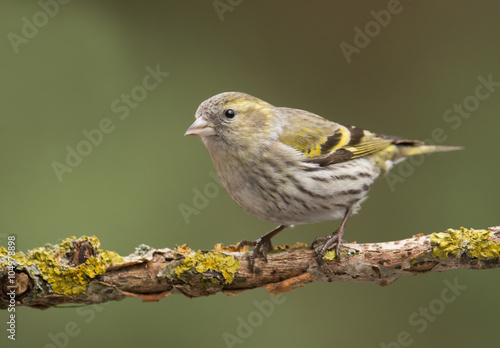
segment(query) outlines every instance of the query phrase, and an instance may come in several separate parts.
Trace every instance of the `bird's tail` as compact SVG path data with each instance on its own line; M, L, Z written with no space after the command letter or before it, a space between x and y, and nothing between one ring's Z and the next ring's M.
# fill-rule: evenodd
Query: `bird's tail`
M458 150L462 149L462 147L452 146L426 145L422 142L412 141L404 141L404 143L392 144L385 149L372 156L375 162L382 173L386 173L395 165L403 161L408 157L412 156L437 152L442 152Z
M464 147L456 146L451 146L429 145L419 145L415 146L398 146L400 156L405 157L436 152L445 152L449 151L462 150Z

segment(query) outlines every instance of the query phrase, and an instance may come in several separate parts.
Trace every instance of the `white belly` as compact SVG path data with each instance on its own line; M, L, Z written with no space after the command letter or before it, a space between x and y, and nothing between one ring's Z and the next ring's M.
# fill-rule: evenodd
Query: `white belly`
M261 163L257 166L253 165L226 168L222 171L216 166L221 180L229 194L248 213L260 219L286 225L312 223L342 218L349 207L353 207L355 212L366 195L370 186L379 174L371 159L361 158L347 162L324 167L308 164L301 166L286 166L282 163Z

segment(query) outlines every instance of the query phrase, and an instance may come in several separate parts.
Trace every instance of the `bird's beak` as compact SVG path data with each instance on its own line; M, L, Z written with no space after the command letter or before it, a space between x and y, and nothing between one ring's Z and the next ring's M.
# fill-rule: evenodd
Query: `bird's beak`
M216 134L216 133L214 129L208 121L203 117L199 117L188 129L185 133L184 135L189 135L208 136L212 136Z

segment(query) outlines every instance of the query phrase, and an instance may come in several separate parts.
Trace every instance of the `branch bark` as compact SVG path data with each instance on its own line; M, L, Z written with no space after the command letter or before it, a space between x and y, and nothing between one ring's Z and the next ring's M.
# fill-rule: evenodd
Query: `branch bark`
M3 310L13 306L27 306L43 309L63 304L91 304L122 300L127 297L141 297L143 301L156 301L171 294L182 294L191 298L212 295L219 292L232 296L246 290L262 287L275 294L289 291L308 283L341 281L372 282L384 286L389 285L402 276L445 271L453 269L486 269L499 268L500 226L484 230L449 230L445 233L417 236L399 241L364 244L343 244L341 258L316 261L315 252L304 245L279 247L268 254L268 263L258 257L253 274L249 268L248 251L238 252L232 247L223 248L219 244L214 250L196 253L185 246L174 249L155 249L142 245L134 253L123 258L111 252L101 250L96 237L69 238L58 245L10 255L0 249L0 306Z

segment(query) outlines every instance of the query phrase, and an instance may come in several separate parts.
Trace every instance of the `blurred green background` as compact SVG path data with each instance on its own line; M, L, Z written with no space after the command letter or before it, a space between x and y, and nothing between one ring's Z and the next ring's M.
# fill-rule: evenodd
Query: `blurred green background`
M1 62L0 121L0 233L16 235L18 251L56 242L71 235L98 235L103 247L127 256L141 242L158 248L187 243L193 248L210 248L216 243L232 244L244 239L254 239L275 226L245 214L223 190L186 223L178 207L182 204L192 206L194 192L214 183L212 162L198 137L183 137L200 102L221 91L243 91L274 104L308 110L343 124L353 124L376 132L429 140L434 129L441 128L447 138L445 144L466 146L464 151L431 156L392 189L383 178L374 186L360 213L350 220L345 237L348 241L369 242L395 240L461 226L480 228L498 225L500 88L474 105L479 76L500 82L499 3L494 1L402 1L386 27L373 24L375 13L388 9L388 1L215 1L222 13L217 13L213 1L74 1L54 7L54 1L43 0L38 3L11 1L0 4ZM482 271L454 271L402 278L389 287L360 283L315 283L283 295L285 300L234 346L393 347L402 331L403 343L416 347L451 347L490 346L497 340L499 270ZM256 315L256 304L271 298L264 288L231 297L221 295L191 300L177 294L153 304L131 299L95 307L38 310L17 308L17 342L9 341L1 323L0 346L49 347L70 322L76 324L76 333L58 345L72 347L145 345L226 347L224 332L238 337L238 325ZM55 161L64 164L68 146L74 149L85 137L82 132L94 130L107 117L114 127L78 166L58 179L52 166ZM276 237L275 243L311 242L316 236L328 234L340 224L336 221L293 228ZM347 60L339 44L355 45L355 26L364 32L366 24L373 37ZM141 88L148 66L170 74L144 95ZM445 280L467 286L454 301L441 306ZM412 314L430 306L435 314L424 327L411 322ZM446 110L465 102L474 110L466 117L453 112L445 119ZM142 101L126 106L121 97L132 94Z

